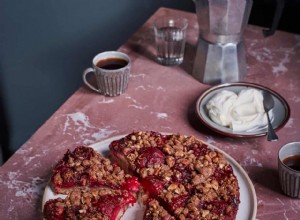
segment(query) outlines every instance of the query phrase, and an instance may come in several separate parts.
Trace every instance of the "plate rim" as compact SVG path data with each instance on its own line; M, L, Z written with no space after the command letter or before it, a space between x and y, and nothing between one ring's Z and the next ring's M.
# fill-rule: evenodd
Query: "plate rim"
M248 134L236 133L232 132L232 133L221 130L213 126L212 127L203 116L200 111L200 106L204 98L208 95L213 92L224 88L242 86L254 88L267 91L271 93L274 96L281 102L283 106L286 111L285 112L284 118L280 124L279 125L275 130L277 131L284 127L285 125L288 121L290 117L290 108L288 103L280 94L273 90L269 88L259 84L254 83L242 82L236 82L232 83L228 83L222 84L215 86L212 87L203 92L198 98L196 102L196 109L195 107L196 114L199 120L207 127L213 131L220 134L231 137L246 138L258 137L265 136L267 132L262 132L255 134ZM213 121L210 122L214 123Z
M230 164L235 166L235 167L245 180L247 184L247 188L252 201L253 201L253 204L251 203L252 208L252 212L251 219L248 220L254 220L256 219L257 209L257 198L255 188L250 178L247 173L242 167L234 158L224 151L217 147L198 138L194 136L197 139L205 144L210 148L218 151L222 153ZM99 151L99 147L103 146L103 143L108 142L106 143L111 143L112 141L117 140L126 136L131 133L127 133L125 134L121 134L112 136L107 138L88 145L86 146L92 148L98 152L100 153ZM52 193L53 193L52 189L50 185L50 181L49 181L45 188L43 195L42 202L42 211L45 203L52 198L47 198L47 193L51 192ZM59 196L65 197L65 195L61 194L56 194L55 197L61 197ZM161 132L159 133L164 134L175 134L177 133ZM109 146L108 144L108 148L109 150Z

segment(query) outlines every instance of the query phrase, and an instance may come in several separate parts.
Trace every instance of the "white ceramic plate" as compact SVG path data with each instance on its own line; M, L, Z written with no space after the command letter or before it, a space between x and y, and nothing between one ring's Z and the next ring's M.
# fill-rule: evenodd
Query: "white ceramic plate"
M218 93L223 90L228 90L233 92L238 93L243 89L254 88L258 90L266 91L272 94L274 101L274 108L272 109L274 117L272 124L274 129L278 130L284 126L288 120L290 115L290 109L287 103L284 98L274 91L270 89L257 84L249 83L244 83L231 83L215 86L211 88L206 91L198 98L196 106L196 112L201 122L212 130L216 132L227 136L236 137L256 137L266 135L267 127L262 128L257 130L244 132L240 132L234 131L230 128L219 125L211 120L206 109L206 105L211 98Z
M236 219L239 220L255 220L256 216L257 208L257 202L255 190L252 183L250 179L243 168L230 156L221 150L209 144L207 144L211 149L215 149L223 153L226 159L231 165L233 168L234 173L237 177L240 189L240 202L238 211ZM102 155L107 156L109 151L109 144L113 141L121 138L126 135L119 135L91 145L89 145ZM135 205L131 207L127 210L122 218L123 219L142 220L144 212L144 207L143 207L136 203ZM66 196L59 194L55 196L50 186L48 185L45 189L43 197L42 205L44 206L45 202L51 199L59 197L63 198Z

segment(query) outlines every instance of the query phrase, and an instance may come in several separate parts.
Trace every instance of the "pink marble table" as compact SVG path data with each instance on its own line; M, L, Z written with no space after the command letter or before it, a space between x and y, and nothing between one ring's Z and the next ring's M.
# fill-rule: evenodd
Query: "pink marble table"
M79 145L88 145L116 135L125 134L135 130L152 130L164 132L178 132L189 135L193 135L220 148L232 156L246 170L254 185L257 196L257 219L262 220L287 219L285 220L300 219L300 200L290 198L282 194L279 184L277 170L277 155L279 148L287 142L300 141L300 36L279 31L269 38L264 38L262 34L262 28L249 25L246 30L245 39L247 54L248 73L245 81L261 84L278 92L285 98L291 109L291 115L289 121L278 133L280 139L276 142L268 142L265 137L238 139L221 136L204 127L194 114L195 102L200 95L211 86L202 84L193 78L191 74L195 54L198 31L195 14L163 8L161 8L125 43L118 49L127 53L132 58L132 72L128 89L125 94L115 98L100 96L83 86L76 91L0 169L0 219L41 219L41 201L45 187L50 177L52 168L63 155L67 149L73 149ZM161 66L155 62L151 25L155 17L167 14L187 17L189 21L185 59L182 65L174 67Z

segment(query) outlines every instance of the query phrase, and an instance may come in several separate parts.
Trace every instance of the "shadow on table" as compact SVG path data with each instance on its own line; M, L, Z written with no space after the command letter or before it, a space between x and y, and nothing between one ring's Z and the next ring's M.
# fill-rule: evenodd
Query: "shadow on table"
M153 35L152 30L146 27L142 27L142 29L140 30L143 34L141 35L137 34L133 35L130 39L126 44L126 48L127 47L132 51L138 55L146 58L155 62L156 62L156 54L153 52L156 50L152 50L155 46L154 38ZM153 46L148 47L147 45L151 45Z
M216 133L211 130L201 122L196 112L196 104L198 97L197 98L196 97L192 103L191 102L188 108L187 115L188 120L191 126L200 133L207 136L211 136L212 134L216 137L220 138L221 137L226 137L226 136Z
M127 46L131 49L130 50L138 54L143 56L148 59L153 61L156 62L156 58L155 54L146 48L143 47L143 45L141 45L138 43L131 42L127 44L129 45Z
M260 186L268 189L274 192L282 194L284 192L282 192L279 180L278 172L277 169L274 169L266 167L258 167L260 168L255 167L257 168L250 173L252 173L251 175L253 176L250 176L253 181L254 184L260 185Z
M190 75L192 75L193 68L194 62L196 55L197 50L196 46L191 44L188 42L186 42L185 49L184 61L183 62L181 65L181 68Z
M133 36L132 38L126 45L129 49L137 54L142 56L154 62L158 62L156 60L156 53L154 47L155 47L155 43L153 37L148 37L151 36L150 30L146 30L146 34L143 36L148 36L143 39L144 43L140 43L140 36ZM195 57L197 49L196 47L188 42L186 42L185 49L184 60L182 64L180 64L180 68L181 68L190 75L192 75L192 71ZM153 47L145 47L145 45L153 45Z

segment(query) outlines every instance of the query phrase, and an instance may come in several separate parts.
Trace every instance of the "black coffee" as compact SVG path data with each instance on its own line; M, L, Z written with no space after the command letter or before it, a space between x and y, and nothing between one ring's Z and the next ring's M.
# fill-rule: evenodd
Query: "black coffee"
M284 159L283 162L284 164L294 170L300 171L300 155L294 155L290 156Z
M119 69L125 67L128 63L128 61L120 58L108 58L106 59L105 59L98 61L96 65L98 65L96 66L103 69L112 70Z

